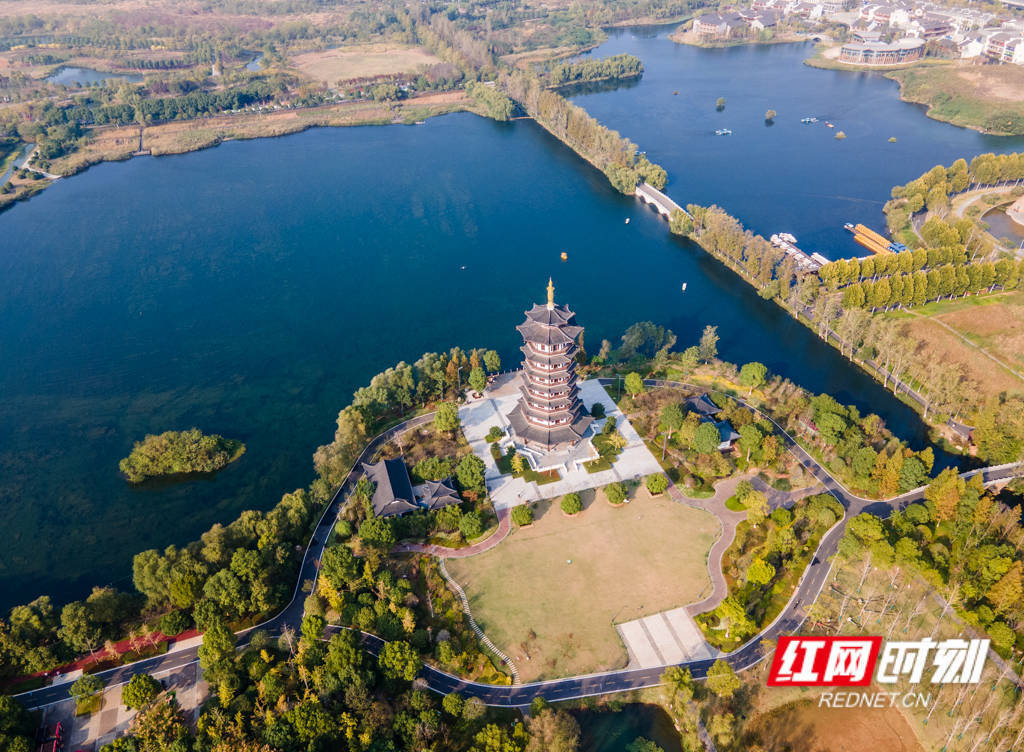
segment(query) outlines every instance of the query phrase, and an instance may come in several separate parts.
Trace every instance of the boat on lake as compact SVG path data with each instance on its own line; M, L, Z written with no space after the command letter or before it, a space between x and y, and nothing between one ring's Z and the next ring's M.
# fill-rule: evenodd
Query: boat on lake
M804 124L810 124L817 123L818 119L815 117L803 117L800 122Z
M717 129L714 134L720 136L728 135L732 135L731 129Z

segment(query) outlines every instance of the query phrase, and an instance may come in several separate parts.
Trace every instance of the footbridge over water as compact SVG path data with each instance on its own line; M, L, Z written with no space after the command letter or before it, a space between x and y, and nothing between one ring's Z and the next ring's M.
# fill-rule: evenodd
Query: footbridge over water
M645 182L641 182L637 187L634 194L643 202L653 205L660 214L668 220L675 209L687 213L685 209L659 190Z

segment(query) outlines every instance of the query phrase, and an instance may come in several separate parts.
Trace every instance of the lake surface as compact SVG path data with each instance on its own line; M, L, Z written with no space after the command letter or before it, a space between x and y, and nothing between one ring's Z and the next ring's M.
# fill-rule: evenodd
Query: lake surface
M923 108L900 101L898 85L878 73L818 70L801 64L815 52L811 43L702 49L673 43L667 37L673 27L652 27L641 30L611 30L609 40L590 54L597 57L628 52L642 58L645 70L639 83L612 91L577 96L573 99L598 120L626 136L669 172L668 194L681 205L718 203L760 235L793 232L802 249L836 259L864 253L842 226L847 221L885 230L882 208L892 186L910 181L934 166L981 153L1024 150L1024 139L988 136L926 118ZM766 125L764 113L771 108L778 112L773 125ZM731 128L732 136L715 136L715 129ZM718 97L727 99L723 112L715 111ZM817 124L801 124L801 117L819 117ZM840 129L848 136L844 141L833 138Z
M69 66L61 68L53 74L45 79L48 82L60 85L90 85L94 83L101 83L108 80L122 80L132 82L140 82L144 80L143 76L139 74L106 72L82 67Z
M580 711L573 714L581 728L580 747L581 752L627 752L628 746L640 737L654 742L665 752L683 752L680 735L674 727L671 716L659 705L632 703L622 706L620 710L594 710Z
M1009 239L1012 245L1018 245L1024 241L1024 227L1013 220L1008 216L1003 208L996 208L982 216L982 220L988 224L990 234L1000 240Z
M80 596L96 583L130 587L130 558L141 549L191 541L215 522L228 522L243 508L266 508L312 479L311 453L332 437L336 413L372 375L397 361L453 345L497 348L507 366L516 362L520 340L514 328L553 275L558 299L577 310L591 353L637 320L653 320L676 331L681 347L696 342L705 323L719 326L721 356L737 363L755 359L815 391L827 391L883 416L897 432L920 447L924 436L918 416L698 248L668 235L665 223L529 121L501 124L462 113L431 120L424 126L323 129L278 139L230 143L192 154L99 165L0 215L0 504L7 534L0 556L0 607L50 592L59 600ZM669 170L676 199L717 201L759 229L842 237L841 221L874 218L891 185L958 156L1020 145L926 120L918 108L896 101L894 85L883 79L806 70L794 46L702 51L678 47L661 37L620 32L600 52L636 51L648 67L642 82L619 91L580 96L581 103L637 142ZM213 477L165 487L131 488L118 476L117 463L144 434L193 426L247 442L244 458ZM873 161L876 146L840 108L852 84L891 121L879 134L887 160ZM851 136L845 143L787 120L790 113L833 116ZM722 119L712 111L719 95L726 96L732 141L704 133ZM644 110L644 102L679 107L688 81L707 90L679 113ZM781 113L771 130L740 117L744 100L752 120L771 105ZM780 134L809 149L753 148L745 138L770 144ZM843 199L825 187L845 170L856 174ZM787 108L793 89L810 81L815 89Z

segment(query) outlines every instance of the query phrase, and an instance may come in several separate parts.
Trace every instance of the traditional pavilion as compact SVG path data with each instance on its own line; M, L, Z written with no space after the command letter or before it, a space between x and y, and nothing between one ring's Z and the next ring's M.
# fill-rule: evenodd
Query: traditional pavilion
M362 467L367 478L376 485L372 499L372 504L375 516L384 517L400 515L418 508L406 465L402 458L384 459L374 464L362 463Z
M554 283L549 279L546 305L535 305L526 314L526 320L517 327L524 340L521 350L524 354L522 395L515 407L507 416L514 434L526 447L546 453L564 450L580 442L593 420L584 410L577 385L576 368L577 338L584 329L576 324L575 315L567 306L554 304Z

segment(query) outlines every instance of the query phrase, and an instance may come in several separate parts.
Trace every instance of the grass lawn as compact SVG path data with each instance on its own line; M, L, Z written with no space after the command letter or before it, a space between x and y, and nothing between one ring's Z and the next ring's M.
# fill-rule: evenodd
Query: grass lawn
M75 712L76 717L88 715L99 711L102 705L103 693L101 692L96 694L76 701Z
M626 665L627 655L613 624L697 601L711 588L704 559L720 530L713 515L650 494L643 487L634 490L631 503L612 508L599 491L582 492L583 512L572 518L564 516L555 501L536 504L534 525L514 530L506 542L480 555L448 562L449 573L465 588L474 616L491 640L514 659L523 681L605 670Z
M968 126L1003 135L1024 134L1024 69L1014 65L978 66L966 62L931 66L918 66L885 74L901 83L901 97L906 100L929 105L928 116L962 126Z

